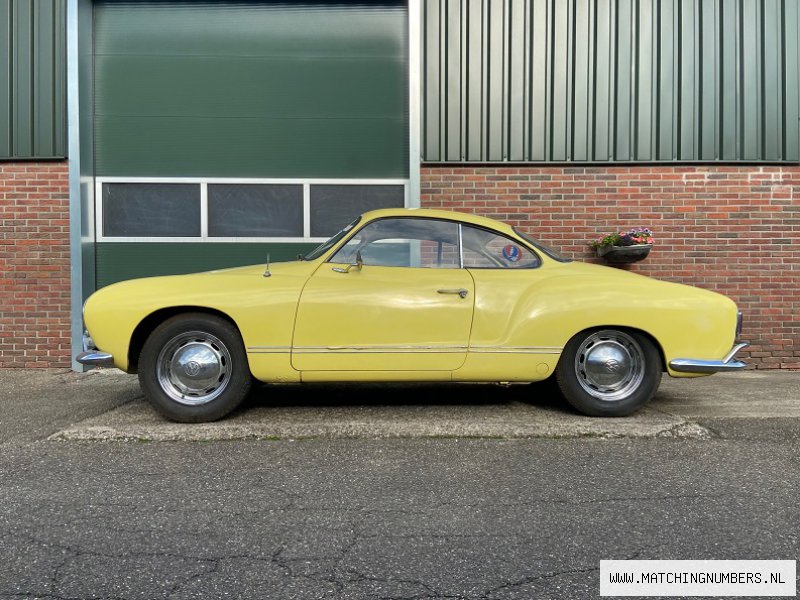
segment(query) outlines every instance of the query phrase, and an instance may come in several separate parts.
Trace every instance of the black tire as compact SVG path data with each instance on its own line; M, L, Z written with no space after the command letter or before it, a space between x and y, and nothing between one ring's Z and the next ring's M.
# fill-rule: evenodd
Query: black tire
M239 405L248 393L252 380L244 346L238 330L226 319L203 313L187 313L172 317L156 327L147 339L140 354L138 373L140 383L146 398L157 411L173 422L194 423L215 421L227 415Z
M648 402L655 394L660 384L662 373L662 363L659 351L647 337L636 332L610 328L582 331L572 338L565 347L556 369L556 376L560 391L571 405L581 413L591 416L618 417L630 415Z

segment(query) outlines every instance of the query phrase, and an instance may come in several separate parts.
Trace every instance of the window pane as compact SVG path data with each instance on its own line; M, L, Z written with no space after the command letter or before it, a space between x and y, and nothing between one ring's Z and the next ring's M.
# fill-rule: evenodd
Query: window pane
M200 184L105 183L102 188L103 224L103 235L110 237L199 237L201 233L200 216Z
M243 184L208 184L208 225L210 237L303 237L303 185Z
M310 190L310 213L311 237L329 237L345 226L358 216L365 212L382 208L404 207L404 185L311 185Z
M356 261L356 253L360 252L364 265L427 268L458 268L458 227L455 223L430 219L395 218L397 219L382 219L369 224L360 231L342 248L332 257L331 262L351 264Z
M514 240L493 232L464 225L462 229L462 238L465 268L493 268L497 269L510 268L530 268L537 267L540 263L538 256Z

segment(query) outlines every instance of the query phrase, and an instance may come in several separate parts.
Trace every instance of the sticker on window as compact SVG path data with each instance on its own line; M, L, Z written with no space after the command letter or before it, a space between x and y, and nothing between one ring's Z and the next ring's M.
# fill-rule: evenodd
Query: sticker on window
M516 262L520 260L521 256L521 251L519 247L513 244L509 244L504 247L502 251L503 258L510 262Z

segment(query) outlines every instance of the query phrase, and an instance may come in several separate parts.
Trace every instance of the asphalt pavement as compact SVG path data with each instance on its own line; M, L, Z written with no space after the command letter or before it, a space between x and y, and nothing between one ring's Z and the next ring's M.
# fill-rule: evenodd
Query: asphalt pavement
M628 419L589 419L576 414L556 398L551 386L266 386L258 389L231 419L212 425L173 425L159 418L143 403L135 379L112 371L86 374L33 370L0 373L0 598L109 599L200 598L475 599L598 598L600 559L796 559L798 554L800 465L800 373L751 372L685 381L666 379L650 407Z

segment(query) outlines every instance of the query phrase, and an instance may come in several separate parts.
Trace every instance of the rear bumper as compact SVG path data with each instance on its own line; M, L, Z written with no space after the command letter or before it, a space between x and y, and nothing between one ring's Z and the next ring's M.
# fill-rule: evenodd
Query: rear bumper
M100 351L95 347L91 338L86 331L83 336L83 351L76 356L76 361L81 364L86 366L109 367L114 366L112 354Z
M721 360L708 360L681 358L670 361L669 365L670 369L676 372L695 373L711 373L740 370L745 368L747 364L741 361L734 360L735 355L741 350L750 344L743 342L735 345L727 355Z

